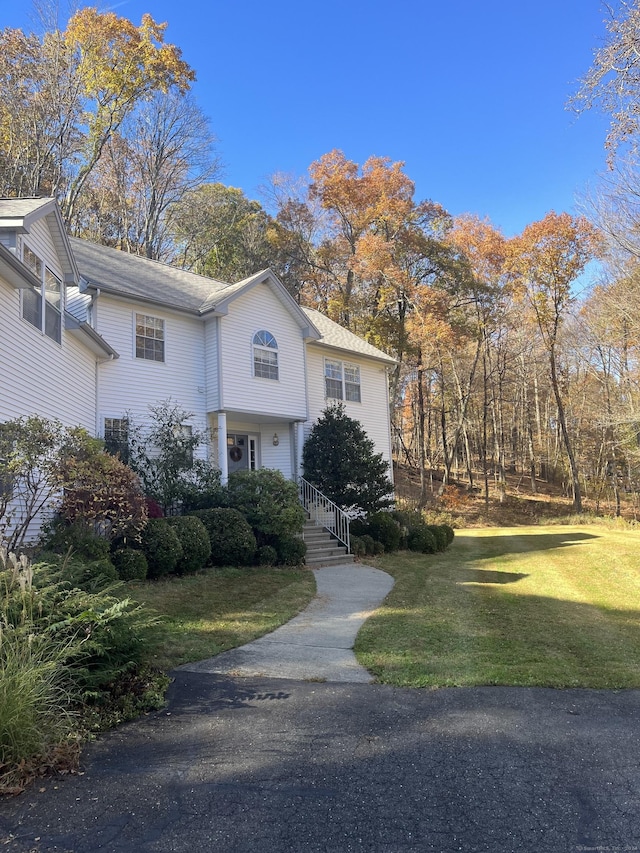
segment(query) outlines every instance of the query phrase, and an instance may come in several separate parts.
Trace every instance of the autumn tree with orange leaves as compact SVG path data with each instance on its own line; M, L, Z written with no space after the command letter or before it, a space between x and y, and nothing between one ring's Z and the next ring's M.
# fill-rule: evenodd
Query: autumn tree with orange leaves
M146 13L139 26L112 13L87 7L75 12L64 31L52 30L40 37L9 28L0 31L0 85L4 93L0 110L0 184L3 194L12 196L51 195L57 197L70 229L79 232L84 189L100 163L104 169L104 152L111 142L123 152L126 148L117 137L124 124L142 104L159 95L185 96L195 78L194 72L182 58L179 48L163 41L167 24L157 23ZM151 222L156 210L149 210Z
M398 397L405 363L415 352L409 319L435 302L433 291L455 290L466 269L454 246L445 240L452 219L438 203L414 201L414 184L403 171L404 164L379 157L370 157L361 168L336 149L309 166L310 183L295 195L281 192L282 184L273 186L278 209L276 222L282 229L277 236L281 248L289 246L304 285L297 294L301 301L320 310L397 358L398 365L391 382L391 399L395 403Z
M568 428L564 400L558 375L559 359L558 345L560 329L573 300L572 285L599 251L600 242L594 227L585 218L551 212L541 220L526 227L521 235L509 241L508 268L514 284L532 313L548 358L549 376L556 405L559 424L569 464L575 512L583 512L579 471L570 432Z

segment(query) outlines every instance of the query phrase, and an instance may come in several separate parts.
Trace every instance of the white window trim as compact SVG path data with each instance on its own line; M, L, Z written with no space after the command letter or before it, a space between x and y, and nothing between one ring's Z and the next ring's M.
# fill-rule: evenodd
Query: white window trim
M20 307L20 318L30 326L60 346L62 345L62 338L65 292L61 277L50 268L42 257L25 241L21 241L21 253L22 262L34 275L40 279L40 293L38 294L40 303L40 323L38 327L24 316L24 303L25 293L38 293L30 288L21 290ZM59 305L57 308L47 297L47 273L55 279L59 287ZM54 337L47 333L47 306L56 313L58 324L58 335ZM34 258L36 262L36 270L25 261L25 252L29 252Z
M279 356L280 350L275 335L267 329L260 328L253 333L251 339L251 364L253 377L259 380L265 380L271 382L280 382L280 360ZM256 350L276 355L276 361L275 365L277 374L277 377L261 376L256 373ZM275 344L275 348L255 343L255 337L263 332L270 336Z
M154 364L158 365L167 363L167 322L165 318L138 310L132 312L132 356L135 361L150 364ZM162 340L163 344L163 358L160 360L142 357L137 355L137 316L151 319L162 323L163 336Z
M325 357L323 363L323 375L325 399L330 400L339 400L346 403L354 403L361 404L362 400L362 392L361 371L360 366L354 362L346 361L341 359ZM341 392L342 396L338 397L327 394L327 379L341 383ZM340 378L327 376L327 362L340 366ZM357 372L358 381L354 382L347 380L345 376L345 368L354 368ZM347 399L347 385L357 387L359 399L355 400Z

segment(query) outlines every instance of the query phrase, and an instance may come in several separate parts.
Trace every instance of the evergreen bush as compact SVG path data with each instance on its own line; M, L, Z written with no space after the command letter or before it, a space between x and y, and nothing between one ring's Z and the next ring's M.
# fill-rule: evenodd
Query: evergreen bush
M362 538L351 534L350 539L350 550L354 557L358 558L366 555L367 552L365 544Z
M209 535L211 546L211 564L218 566L243 566L252 564L256 549L256 538L250 525L241 512L232 508L212 508L195 511L191 513L203 523Z
M392 501L393 486L389 478L389 466L381 454L376 454L374 442L368 437L360 422L349 417L346 413L343 404L339 403L327 408L312 429L303 449L303 466L305 478L339 506L344 509L374 512L389 506Z
M276 549L270 545L263 545L258 550L257 554L258 564L261 566L272 566L276 564L278 560L278 555Z
M120 579L124 581L141 580L145 580L148 573L148 565L147 560L143 552L137 549L127 547L123 547L114 551L111 558Z
M381 511L368 516L367 521L367 532L376 541L381 543L384 547L384 552L392 552L398 550L401 542L401 529L398 523L389 512Z
M455 535L454 530L450 525L446 524L440 524L441 527L444 531L447 537L447 547L453 543Z
M366 555L372 556L376 553L375 548L375 541L372 536L368 534L364 534L361 538L361 542L363 543L365 550Z
M140 548L146 557L148 565L148 578L156 579L174 572L179 561L183 555L183 549L177 534L165 519L149 519L140 535Z
M192 574L203 568L211 556L211 543L208 531L200 519L194 516L175 516L167 519L168 524L174 529L182 546L183 554L174 570L177 575Z
M438 546L435 538L432 532L424 525L414 527L409 532L407 538L407 546L409 550L416 552L432 554L438 550Z
M276 539L275 546L278 556L278 562L283 565L294 566L304 564L307 547L303 539L297 536L281 536Z
M447 533L441 525L426 525L426 527L433 535L436 542L437 551L445 551L449 543L449 538Z
M91 560L97 560L109 558L110 545L108 540L97 532L94 527L80 521L69 524L60 518L58 518L43 527L40 543L43 549L59 554L65 554L71 550L72 554Z
M262 469L255 471L236 471L230 476L227 491L228 505L241 513L251 526L257 539L260 544L270 544L271 537L290 536L301 533L306 515L300 503L296 484L286 479L280 471L268 469Z

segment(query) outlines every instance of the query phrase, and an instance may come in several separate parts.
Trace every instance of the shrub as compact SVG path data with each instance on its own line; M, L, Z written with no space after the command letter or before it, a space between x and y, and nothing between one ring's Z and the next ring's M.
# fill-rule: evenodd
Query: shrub
M447 539L447 548L454 540L455 535L454 530L450 525L446 524L440 524L441 527L444 531L446 535Z
M201 520L209 535L212 550L210 562L214 565L221 566L225 565L242 566L251 564L256 550L256 538L248 522L238 510L230 508L213 508L195 511L192 515Z
M115 565L110 558L106 557L99 560L84 561L71 559L67 565L68 578L71 583L81 589L96 591L110 586L119 579Z
M277 551L279 563L289 566L295 566L303 564L307 549L306 545L302 538L295 536L282 536L277 538L275 545Z
M141 664L146 648L147 630L158 621L129 599L118 598L113 588L93 592L79 589L69 581L70 571L67 560L30 564L26 557L18 558L0 548L0 623L2 630L0 649L0 762L19 762L24 769L31 758L40 756L71 732L67 713L72 709L77 712L80 701L102 706L109 702L124 680L130 681ZM9 771L3 766L0 771L1 783L6 784Z
M350 534L360 537L364 536L367 532L367 523L365 517L359 517L351 520L349 524Z
M436 540L432 532L424 525L417 526L409 531L407 538L407 547L412 551L424 553L435 553L438 549Z
M168 518L167 522L175 531L182 546L183 554L175 568L175 573L179 575L190 574L197 572L205 566L211 555L211 544L209 534L201 520L193 516L178 516Z
M155 406L149 406L149 416L144 427L135 423L129 416L129 465L139 475L146 495L157 503L166 515L200 506L201 496L217 492L220 488L220 474L217 468L204 460L195 458L196 451L208 441L207 432L193 427L188 423L194 416L169 398Z
M401 532L400 549L409 548L409 540L411 532L418 528L423 528L425 523L420 510L394 510L391 514L395 521L399 524Z
M263 545L258 550L257 556L259 565L262 566L272 566L276 564L278 560L278 555L276 549L270 545Z
M269 537L278 536L291 536L301 532L305 522L305 513L300 504L297 486L283 476L281 472L268 469L262 469L255 471L235 471L229 478L227 496L229 506L241 512L249 523L261 544L269 544Z
M447 533L441 525L426 525L426 529L432 533L436 542L437 551L445 551L449 543Z
M370 556L375 554L375 542L372 536L365 534L360 538L364 546L366 555Z
M342 403L328 406L313 427L303 449L304 477L343 509L358 508L366 512L374 512L390 505L393 486L389 478L389 466L381 454L376 454L374 442L368 437L360 422L349 417L346 413Z
M140 536L140 548L148 561L148 578L156 579L174 571L183 554L183 549L177 534L165 519L149 519Z
M73 441L63 454L61 464L64 490L59 512L60 517L71 524L80 523L92 527L98 526L109 539L127 535L134 535L143 527L147 517L147 508L137 475L118 458L103 451L101 440L93 438L79 429L73 434Z
M108 540L97 532L93 527L79 521L69 524L61 519L57 519L44 527L41 539L41 544L44 549L60 554L65 554L70 550L76 555L92 560L108 558L110 546Z
M148 572L148 562L143 552L135 548L124 547L116 550L112 555L112 561L121 580L126 581L146 579Z
M390 552L397 551L400 545L401 537L401 531L400 526L390 513L382 511L370 515L367 520L367 533L384 546L384 552Z
M22 767L22 774L31 763L41 763L49 751L63 741L73 731L73 722L69 710L73 700L79 698L71 692L71 682L65 665L66 641L54 636L46 637L36 636L27 631L5 626L0 647L0 770L1 789L10 790L21 781L19 772L13 777L11 770Z
M366 549L365 544L362 538L357 536L351 535L350 538L350 550L354 557L358 558L366 555Z

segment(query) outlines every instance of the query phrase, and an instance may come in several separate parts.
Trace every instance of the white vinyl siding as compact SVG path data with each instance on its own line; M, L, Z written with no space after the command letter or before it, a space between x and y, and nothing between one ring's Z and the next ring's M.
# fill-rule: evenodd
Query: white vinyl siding
M221 318L220 324L222 363L222 391L219 407L229 412L257 413L267 416L283 416L290 420L306 419L307 411L305 384L305 355L302 331L287 308L267 284L259 284L230 303L228 315ZM254 374L254 337L257 328L267 329L277 342L279 382L267 382Z
M68 426L80 425L95 435L96 360L94 355L77 340L69 335L63 337L62 346L57 345L29 324L19 321L19 292L0 281L0 337L8 369L0 371L0 420L7 420L22 416L37 414L47 418L56 418Z
M388 406L387 372L381 363L363 356L354 356L353 361L344 362L341 358L327 355L328 349L319 345L309 344L307 348L307 367L309 402L309 420L305 425L305 439L315 423L327 407L335 403L336 399L326 398L326 362L333 362L357 368L363 404L347 399L340 400L344 406L347 415L361 423L368 436L374 443L376 453L382 453L385 460L391 461L391 441Z
M106 417L119 419L128 414L139 424L148 420L149 408L169 400L194 415L191 422L196 430L206 430L205 329L202 320L175 312L155 310L150 313L147 309L101 294L98 299L97 312L97 330L120 355L118 359L102 363L99 368L99 388L98 411L101 428ZM164 363L136 357L131 335L136 313L163 321L165 337ZM206 448L201 448L200 455L206 455Z

